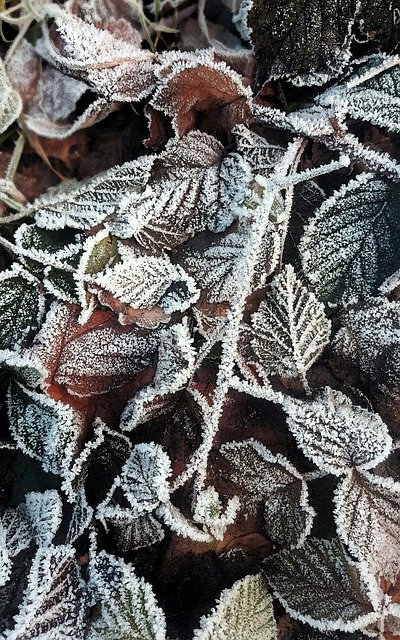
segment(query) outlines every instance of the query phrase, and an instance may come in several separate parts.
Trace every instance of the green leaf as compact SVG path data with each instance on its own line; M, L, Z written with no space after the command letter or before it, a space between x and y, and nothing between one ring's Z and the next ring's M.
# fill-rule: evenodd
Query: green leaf
M86 640L166 640L166 628L164 614L158 606L150 585L142 578L137 577L132 566L124 561L102 551L93 558L90 564L90 578L89 587L95 600L99 606L97 614L92 620Z
M290 77L297 84L321 84L342 70L348 58L351 40L349 27L353 20L354 13L350 0L334 0L328 3L317 0L288 0L284 2L280 0L252 0L247 17L247 25L250 29L250 35L258 67L258 77L260 84L272 78Z
M194 631L194 640L276 640L277 636L276 624L274 618L271 598L268 592L266 581L261 574L248 576L235 582L232 588L223 591L215 607L209 615L202 618L200 622L200 628Z
M8 410L11 432L21 450L36 459L40 460L45 471L65 475L72 461L82 426L82 416L70 406L54 400L47 396L28 389L16 382L11 381L8 398Z
M351 565L337 539L331 541L312 538L307 540L301 548L277 553L266 560L266 576L276 596L291 616L321 630L330 630L355 631L377 620L380 615L374 612L374 605L378 606L374 596L356 568Z
M326 301L345 303L373 293L380 284L400 266L400 185L377 178L370 174L363 174L334 193L332 197L326 200L310 221L301 240L300 249L304 271L320 297Z
M360 119L385 128L392 132L400 132L400 61L395 58L387 58L383 56L371 56L366 63L359 68L356 73L351 75L344 84L328 89L318 100L319 104L326 106L333 106L336 110L349 114L352 118Z
M0 368L10 372L18 381L29 387L36 387L43 380L45 373L40 363L32 354L30 350L22 351L21 353L11 350L0 350Z
M18 265L13 265L10 270L4 271L0 274L0 349L11 349L31 332L38 329L44 312L44 297L39 288L39 282L30 274Z
M82 257L80 268L86 274L93 275L102 271L111 264L118 255L117 246L117 240L106 230L102 230L94 236L90 236L86 241L84 247L84 254Z

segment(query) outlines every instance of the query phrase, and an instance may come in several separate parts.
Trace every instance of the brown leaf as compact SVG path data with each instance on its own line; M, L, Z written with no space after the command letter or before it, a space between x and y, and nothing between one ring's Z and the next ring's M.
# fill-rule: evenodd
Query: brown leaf
M112 112L119 108L118 103L108 101L102 98L92 99L82 113L76 112L78 101L90 90L89 86L85 83L62 73L53 67L47 66L41 58L35 51L33 46L25 40L22 40L7 62L7 71L16 90L20 92L24 105L22 118L24 128L33 133L46 138L65 139L81 129L89 127L108 116ZM54 157L61 157L54 154L48 154Z
M47 17L55 19L50 27L46 19L42 24L44 38L35 45L40 54L61 70L85 82L102 97L113 101L130 102L139 100L147 96L153 89L155 80L153 62L154 55L149 51L139 48L142 38L139 32L123 19L115 20L111 19L97 24L82 19L55 5L47 5ZM88 19L93 19L89 14Z
M194 128L199 128L214 135L226 135L235 125L247 122L250 116L249 101L251 97L251 92L239 74L231 69L225 62L218 61L214 55L206 53L202 55L180 54L170 53L164 57L164 63L158 72L160 82L150 103L152 107L171 117L174 131L180 137Z
M143 372L151 366L158 344L157 334L132 329L128 327L122 327L113 312L95 311L87 323L79 324L80 306L68 304L56 304L50 309L45 322L36 338L33 350L42 362L47 372L46 383L49 395L56 397L65 393L81 397L103 394L124 384Z
M118 319L121 325L126 326L135 324L143 328L151 329L158 327L160 323L168 322L170 319L170 315L167 315L159 306L155 306L150 309L136 309L126 303L121 302L108 291L99 291L97 295L100 303L108 307L118 314Z

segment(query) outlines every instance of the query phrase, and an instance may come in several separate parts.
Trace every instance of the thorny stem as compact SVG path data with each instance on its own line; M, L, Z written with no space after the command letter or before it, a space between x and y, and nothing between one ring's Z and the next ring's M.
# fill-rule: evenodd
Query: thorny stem
M19 164L24 147L25 143L25 138L22 132L19 132L19 136L15 144L13 152L5 174L5 179L9 181L13 181L15 174Z
M258 120L266 125L289 129L320 142L329 148L346 155L353 161L361 163L369 170L389 178L396 182L400 182L400 166L389 154L378 152L360 143L355 136L348 131L346 126L342 121L342 114L333 114L329 111L321 109L320 120L311 127L303 123L304 112L295 120L295 127L293 117L297 113L289 114L274 108L263 108L263 110L256 110L255 115ZM339 130L337 125L338 121L340 123Z
M284 209L285 207L285 217L284 222L281 226L280 231L281 238L280 257L276 269L274 273L279 274L281 270L286 239L289 226L290 217L290 213L292 209L294 190L294 185L289 185L286 191ZM299 146L296 157L290 170L291 174L295 173L303 153L307 144L307 140L303 138L299 138Z
M384 63L370 69L368 71L361 75L349 80L346 87L350 89L358 86L382 73L387 71L393 67L399 65L400 61L400 56L393 56L386 59Z
M205 358L215 343L219 341L227 322L227 318L223 317L219 322L217 326L207 338L206 342L201 346L196 356L195 362L193 368L194 373L198 369Z
M273 175L268 179L263 180L264 191L262 200L254 211L255 221L244 250L243 257L238 267L238 271L241 275L241 285L236 297L228 313L223 340L221 359L217 377L213 400L205 415L205 428L202 442L192 457L187 467L176 479L171 488L172 493L196 473L195 493L201 491L205 484L208 458L219 424L227 394L231 387L237 355L237 345L243 311L262 247L262 240L269 221L270 210L273 205L276 195L281 189L307 179L317 171L319 175L341 167L348 160L342 158L337 162L329 164L315 170L308 170L295 176L285 178L279 177L288 173L296 158L302 143L302 139L296 139L289 147L281 163L276 167Z

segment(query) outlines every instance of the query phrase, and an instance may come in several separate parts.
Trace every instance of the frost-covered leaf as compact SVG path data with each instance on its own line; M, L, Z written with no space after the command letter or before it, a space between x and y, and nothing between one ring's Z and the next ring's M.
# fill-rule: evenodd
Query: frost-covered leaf
M357 179L350 182L325 201L308 224L302 238L300 248L304 271L320 297L333 302L347 301L370 294L390 275L400 266L399 196L399 185L381 179L369 174L361 174Z
M31 203L26 206L26 212L28 216L34 215L38 226L51 230L63 229L69 227L76 229L89 229L99 224L109 215L119 209L121 200L125 194L136 192L141 193L144 184L149 178L149 174L154 158L147 156L120 166L116 166L93 177L79 182L70 180L50 189Z
M96 505L105 498L108 492L129 456L132 448L131 444L127 437L116 431L107 428L101 420L96 419L93 426L93 437L85 444L66 477L62 486L70 502L79 501L79 495L84 488L86 499L91 506ZM103 482L97 481L100 476Z
M297 84L321 84L342 71L350 55L351 36L350 32L354 17L354 8L349 0L339 0L326 4L318 0L307 0L303 2L291 0L283 4L277 0L268 3L261 0L252 0L247 6L245 22L250 31L250 36L258 67L258 79L260 84L267 80L274 78L290 77L291 81Z
M172 124L175 134L180 137L196 127L196 120L199 113L203 115L203 128L211 133L220 130L230 131L233 126L247 121L250 113L249 109L251 96L251 91L245 84L241 76L209 50L200 52L195 56L187 52L170 52L163 57L163 63L157 70L158 82L150 103L154 109L161 111L172 118Z
M266 447L256 440L248 440L240 442L230 442L223 445L220 449L220 453L230 466L226 473L228 478L257 501L265 500L272 494L284 488L289 484L302 478L301 476L285 457L280 454L273 455Z
M5 535L5 544L8 554L12 557L16 556L23 550L29 547L32 541L32 528L23 505L19 505L16 509L10 508L5 509L1 517L1 527Z
M50 229L61 229L67 226L78 229L89 229L103 222L107 222L107 228L113 235L123 238L133 238L146 248L172 248L192 237L198 232L208 228L215 233L225 230L237 216L236 203L240 202L246 192L250 175L247 165L238 154L231 154L223 159L223 147L215 138L199 131L189 133L182 140L172 139L158 156L144 156L79 183L70 181L50 190L25 207L24 211L30 216L34 215L38 226Z
M373 56L342 84L330 89L318 98L318 102L325 106L332 106L356 119L360 119L385 128L394 132L400 132L399 120L400 116L400 92L399 88L400 76L399 60L382 56Z
M65 301L78 302L76 286L72 271L77 267L82 249L82 236L68 229L52 230L43 229L34 224L22 224L15 233L15 242L17 247L29 252L32 257L25 260L27 267L36 274L43 277L43 285L48 292Z
M346 310L341 316L341 327L335 336L331 357L331 365L335 375L350 385L360 385L364 393L368 395L373 402L376 409L392 429L397 420L400 388L400 303L396 300L387 301L387 298L377 297L364 302L355 308Z
M26 513L31 523L32 528L36 541L39 546L47 546L51 544L56 533L61 523L62 517L62 502L58 493L56 490L48 490L44 492L32 492L27 494L25 502L26 504Z
M204 542L212 540L210 535L200 530L182 514L180 510L170 502L170 490L169 479L172 474L171 462L161 446L154 443L140 443L133 448L131 454L105 499L99 506L98 513L101 519L120 517L125 519L131 516L132 520L136 519L140 516L154 511L156 516L163 520L165 524L181 536ZM122 490L124 498L129 502L130 509L120 509L109 505L116 500L114 496L116 490Z
M0 62L0 134L2 134L20 115L22 108L22 101L20 95L12 87L6 73L3 62Z
M385 298L373 298L341 315L341 328L336 335L333 343L336 350L345 350L346 356L360 371L372 377L377 376L392 352L397 351L400 343L400 303L396 300L390 301Z
M240 502L237 496L232 497L228 502L224 511L218 494L214 487L210 486L201 491L197 497L193 517L194 521L202 525L204 529L210 533L216 540L223 540L227 526L234 523L237 512L240 506Z
M113 31L111 22L108 29L81 19L53 4L48 3L46 7L47 18L54 19L52 27L48 28L47 19L43 24L44 38L35 44L38 53L65 72L75 75L92 87L94 91L109 100L130 102L139 100L148 95L154 87L153 54L149 51L140 49L140 34L125 21L123 33L119 33L115 20Z
M199 297L193 279L188 276L180 266L173 264L166 255L143 255L135 249L119 243L118 247L119 261L106 269L95 278L94 283L103 289L112 293L115 298L135 309L143 308L148 309L158 305L168 313L185 310ZM187 297L182 300L178 295L174 297L174 290L178 287L187 289Z
M7 583L12 575L13 564L12 559L17 556L20 552L30 547L32 540L32 532L29 521L26 517L23 506L19 505L16 509L10 508L5 509L1 515L0 526L0 588Z
M310 507L307 484L303 481L299 480L287 485L281 490L274 493L266 499L264 509L264 531L268 538L277 542L285 548L298 547L302 545L304 541L310 533L315 514L314 508Z
M81 536L88 527L91 521L93 514L93 509L88 504L84 490L82 488L77 494L70 521L67 536L67 543L72 544Z
M43 382L45 373L39 360L35 358L30 349L27 349L19 351L10 350L0 350L0 368L10 372L17 380L27 386L34 388Z
M89 127L103 119L117 108L117 104L91 95L92 100L82 112L77 106L83 96L84 102L88 101L90 88L86 83L62 73L51 65L45 66L40 56L36 53L33 45L25 38L14 46L12 52L7 57L6 70L15 90L20 92L24 102L23 111L23 118L24 128L38 135L54 139L65 139L81 129Z
M56 259L60 262L64 261L68 264L81 252L83 244L83 238L82 234L70 229L50 230L42 228L34 224L23 224L15 231L15 243L18 248L31 251L33 256L37 256L37 264L34 265L35 269L50 263L52 258ZM27 263L32 267L32 260Z
M120 428L124 431L129 431L145 420L146 410L153 402L157 402L162 397L176 392L187 383L194 370L195 358L195 351L187 322L181 324L175 324L160 332L160 344L158 354L157 368L151 385L140 391L128 402L122 414Z
M11 558L9 552L7 548L6 539L5 533L2 526L0 526L0 588L4 586L10 578L12 569L12 563Z
M188 538L191 540L201 542L211 542L213 539L211 535L196 526L187 518L182 514L181 510L167 500L166 502L160 504L155 513L169 528L183 538Z
M249 347L259 371L265 377L276 374L286 377L301 377L304 381L306 372L321 354L330 337L330 323L325 314L323 305L317 299L313 293L309 292L297 277L292 266L288 265L284 271L273 279L266 293L266 298L261 303L258 309L250 318L250 326L245 328L244 338L249 340Z
M233 130L235 137L238 150L250 165L252 170L256 174L267 175L274 169L276 165L282 158L286 150L284 147L276 144L269 143L266 139L252 131L244 125L237 125Z
M118 210L109 226L112 233L121 238L134 237L144 248L172 248L192 237L198 232L207 229L216 232L225 230L237 215L231 200L239 201L247 189L246 179L230 181L228 169L232 172L231 161L233 156L223 157L223 148L216 138L199 131L187 133L182 139L171 139L167 144L165 150L154 159L149 179L141 191L131 192L125 191ZM237 163L242 162L238 155Z
M235 582L231 588L224 590L212 611L208 616L203 616L200 622L200 628L194 631L194 640L277 640L277 630L273 612L272 602L264 577L260 574L247 576Z
M4 633L5 640L31 640L35 637L39 640L68 640L72 637L76 640L83 640L83 623L85 604L83 593L83 587L74 558L75 550L71 547L57 546L40 547L32 563L28 578L28 582L23 601L15 618L15 628Z
M151 546L164 538L164 529L158 520L149 513L145 513L136 518L132 518L132 513L117 507L105 507L97 512L98 519L106 521L107 529L111 529L116 548L122 553Z
M0 274L0 349L11 349L31 332L39 327L44 311L44 297L39 288L39 282L27 271L15 264L11 269L4 271Z
M240 286L239 272L243 257L243 252L248 241L248 233L244 229L203 243L195 242L191 245L185 246L181 255L181 262L186 270L191 274L199 287L204 290L207 301L213 303L231 301ZM279 236L272 228L268 227L263 237L261 255L257 265L253 283L254 290L264 288L266 280L272 271L278 258L279 244Z
M264 502L265 531L270 538L286 546L295 546L301 544L310 532L315 513L308 503L308 493L306 484L301 475L285 457L279 454L274 455L266 447L256 440L247 440L242 442L231 442L223 445L220 450L221 455L229 464L229 468L222 474L240 488L240 494L245 493L244 505L250 505L255 502Z
M379 614L374 612L375 596L358 571L347 559L339 541L335 539L330 541L311 538L300 548L288 551L284 550L266 559L266 576L276 596L291 616L322 630L355 631L378 619Z
M132 566L117 558L102 551L96 555L90 565L90 577L89 588L92 594L93 601L98 603L100 608L96 616L91 621L86 640L166 640L166 626L163 612L158 606L150 585L142 578L137 577Z
M25 38L17 42L7 57L6 70L15 90L19 92L23 100L23 120L24 128L40 136L55 139L65 139L81 129L89 127L103 119L117 108L117 104L89 94L90 88L86 83L61 72L52 66L43 64L41 57L36 53L33 45ZM90 103L82 111L79 107L80 102L88 103L90 98Z
M79 324L80 307L64 304L55 304L48 313L41 330L36 337L33 351L43 364L48 372L46 385L56 384L74 395L87 396L94 394L101 394L119 386L132 378L151 364L158 345L158 338L155 333L146 335L129 327L122 327L112 312L95 311L84 325Z
M137 514L154 510L160 503L169 499L168 480L172 472L170 460L159 445L152 443L147 444L143 443L135 446L132 451L131 455L122 469L120 485L127 499Z
M11 432L16 441L19 448L25 453L39 460L45 470L56 474L65 475L72 461L83 424L81 415L71 407L47 396L24 387L16 382L11 382L8 397L8 410Z
M352 470L341 481L336 492L335 501L335 518L339 535L350 551L359 561L364 561L373 573L393 580L400 571L400 484L395 482L390 478L380 478L369 473Z
M350 468L370 469L387 458L390 452L392 442L386 426L382 421L379 415L353 404L347 396L340 392L327 387L322 390L317 398L311 402L287 399L284 406L287 416L288 426L295 437L299 446L307 456L319 467L329 473L340 475Z

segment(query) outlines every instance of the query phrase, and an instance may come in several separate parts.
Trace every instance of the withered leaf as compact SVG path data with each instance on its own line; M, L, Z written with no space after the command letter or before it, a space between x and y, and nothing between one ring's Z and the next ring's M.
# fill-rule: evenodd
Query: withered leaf
M45 322L35 340L33 350L43 364L47 371L46 385L50 393L57 395L56 387L64 388L68 393L79 396L87 396L104 393L122 384L151 364L158 344L157 334L152 334L121 326L113 312L95 311L88 322L82 326L79 322L80 307L67 304L55 304L48 314Z

